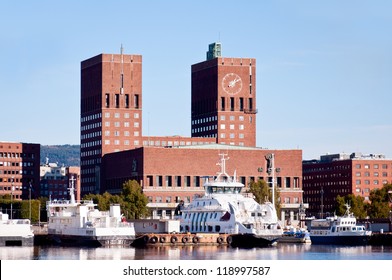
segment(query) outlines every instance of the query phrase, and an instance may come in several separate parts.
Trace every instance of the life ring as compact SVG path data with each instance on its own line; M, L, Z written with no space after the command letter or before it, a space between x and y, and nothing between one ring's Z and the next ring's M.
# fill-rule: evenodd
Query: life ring
M233 240L232 241L232 236L228 236L226 240L229 245L231 245L231 244Z
M194 244L195 242L195 244L199 243L199 237L198 236L194 236L192 240Z
M177 236L172 236L170 240L172 244L173 244L177 243L178 239Z
M188 237L186 236L185 235L182 239L182 243L187 243L188 241Z
M221 244L225 241L224 240L222 237L218 237L217 240L218 243Z
M149 239L148 235L144 235L146 236L143 236L143 240L144 244L147 244L149 240Z
M150 239L150 243L154 244L157 243L158 239L156 236L154 236Z
M160 243L165 243L166 241L166 237L165 236L161 236L160 239Z

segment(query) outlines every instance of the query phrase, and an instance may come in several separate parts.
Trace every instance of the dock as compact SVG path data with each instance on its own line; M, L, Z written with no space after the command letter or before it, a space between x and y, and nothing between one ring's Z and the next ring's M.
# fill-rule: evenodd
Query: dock
M136 247L153 246L172 246L179 245L183 246L190 245L228 245L230 244L230 234L208 233L195 233L197 234L189 233L152 233L146 234L139 235L136 239L131 245Z

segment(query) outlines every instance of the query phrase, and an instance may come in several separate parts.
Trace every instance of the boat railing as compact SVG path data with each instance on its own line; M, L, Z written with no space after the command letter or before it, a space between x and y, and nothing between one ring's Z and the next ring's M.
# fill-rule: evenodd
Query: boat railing
M19 224L17 225L22 224L30 224L30 220L28 219L14 219L10 220L10 219L5 222L8 224L15 224L13 225Z
M47 205L67 205L71 204L71 201L69 200L51 200L46 202ZM81 204L93 204L95 203L91 200L79 200L81 201L76 201L76 203Z

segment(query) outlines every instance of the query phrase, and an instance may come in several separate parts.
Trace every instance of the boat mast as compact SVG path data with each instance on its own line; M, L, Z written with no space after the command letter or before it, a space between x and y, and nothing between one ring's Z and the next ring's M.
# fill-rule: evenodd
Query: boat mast
M68 188L68 189L70 193L70 202L71 204L75 204L76 203L74 191L75 191L74 185L74 181L76 180L72 174L71 180L70 178L71 186L72 187Z

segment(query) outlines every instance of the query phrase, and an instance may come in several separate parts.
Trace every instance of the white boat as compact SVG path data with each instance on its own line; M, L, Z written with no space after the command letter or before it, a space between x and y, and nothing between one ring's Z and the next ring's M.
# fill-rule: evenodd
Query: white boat
M30 220L28 219L9 219L8 214L0 213L0 246L34 246L34 234L31 227Z
M368 230L362 225L358 225L355 217L350 211L350 206L346 203L346 211L344 215L340 217L335 216L322 219L316 219L311 221L310 232L310 237L313 244L320 244L343 245L364 245L368 244L372 234L372 232Z
M93 201L87 200L79 201L75 201L74 190L73 185L70 189L71 200L47 201L48 225L48 238L55 243L63 245L72 245L91 246L100 247L98 246L130 245L135 238L135 231L133 223L126 222L121 214L120 205L110 205L110 211L99 211Z
M212 233L229 234L227 242L234 247L247 247L266 246L275 244L278 238L282 236L283 231L278 221L277 214L273 203L268 202L260 204L253 199L253 195L245 193L241 193L244 185L236 180L236 174L232 177L227 174L225 170L225 166L226 158L221 154L221 170L214 180L206 180L204 185L205 193L203 196L194 198L192 202L188 205L179 209L181 213L180 222L180 231L184 232L199 233Z
M307 243L305 244L311 243L310 234L306 229L290 227L291 228L284 229L283 234L281 238L279 238L278 243Z

